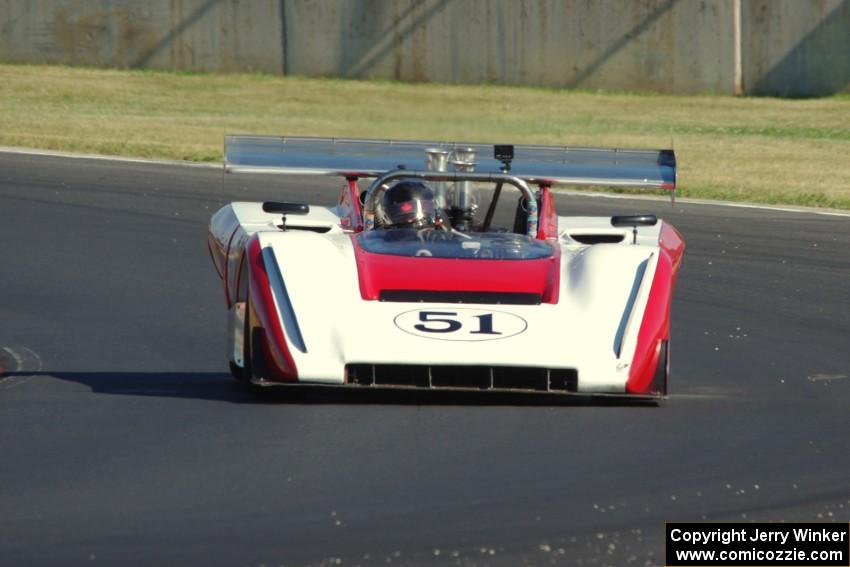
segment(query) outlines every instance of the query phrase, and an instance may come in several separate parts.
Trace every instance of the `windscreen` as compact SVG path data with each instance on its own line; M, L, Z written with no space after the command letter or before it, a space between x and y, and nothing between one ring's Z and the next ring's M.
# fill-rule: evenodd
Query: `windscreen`
M553 255L553 249L549 244L534 239L528 236L510 233L475 233L469 234L431 229L418 230L410 229L389 229L362 232L355 236L359 245L367 252L379 254L412 257L432 257L437 258L527 260L545 258Z

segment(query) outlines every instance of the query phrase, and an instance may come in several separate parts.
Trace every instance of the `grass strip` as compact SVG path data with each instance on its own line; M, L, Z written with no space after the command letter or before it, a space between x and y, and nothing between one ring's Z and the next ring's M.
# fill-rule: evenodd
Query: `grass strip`
M224 75L0 64L0 145L138 157L210 161L221 161L223 134L237 133L396 138L650 148L675 147L679 162L679 194L688 197L843 208L850 208L850 97L843 95L814 99L745 98L602 92L522 87L415 84L243 74Z

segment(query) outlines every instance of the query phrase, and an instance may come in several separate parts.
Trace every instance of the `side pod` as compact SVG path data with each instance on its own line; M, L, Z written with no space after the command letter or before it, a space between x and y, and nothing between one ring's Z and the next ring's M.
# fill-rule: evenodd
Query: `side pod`
M662 227L659 241L660 253L641 327L626 386L626 392L634 394L665 396L667 392L666 386L669 356L669 331L672 296L685 246L680 234L669 224L665 223Z
M249 328L252 355L256 361L256 356L262 354L265 364L255 365L255 371L259 371L264 367L268 376L261 377L277 381L293 382L297 380L297 370L288 348L278 312L272 295L268 272L263 256L258 233L250 238L246 248L249 274L249 299L248 304Z

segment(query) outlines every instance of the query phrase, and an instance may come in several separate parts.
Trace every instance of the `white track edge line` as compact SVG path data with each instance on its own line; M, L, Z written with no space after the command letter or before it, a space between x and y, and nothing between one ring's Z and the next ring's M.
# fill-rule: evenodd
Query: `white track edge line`
M74 159L86 159L130 163L207 168L222 168L222 164L218 162L195 162L176 160L160 160L91 154L82 154L49 150L43 150L0 146L0 153L54 157ZM823 209L782 205L775 205L741 202L719 201L689 198L677 198L676 203L695 205L703 205L755 209L771 211L820 215L827 216L850 217L850 212L836 209ZM564 189L557 189L558 193L570 195L598 198L661 201L670 201L667 197L648 195L616 194L594 191L579 191Z
M771 211L811 214L827 216L850 217L850 212L838 209L820 209L812 207L802 207L787 205L775 205L744 202L717 201L705 199L689 198L681 198L677 197L674 204L704 205L766 210ZM609 193L594 191L580 191L565 189L556 189L557 192L569 195L610 199L662 201L670 203L670 198L656 195L638 195Z
M181 166L203 168L214 168L218 169L222 168L221 162L195 162L180 160L162 160L93 154L84 154L58 151L10 147L0 146L0 153L4 153L76 159L94 160L118 162L158 165Z

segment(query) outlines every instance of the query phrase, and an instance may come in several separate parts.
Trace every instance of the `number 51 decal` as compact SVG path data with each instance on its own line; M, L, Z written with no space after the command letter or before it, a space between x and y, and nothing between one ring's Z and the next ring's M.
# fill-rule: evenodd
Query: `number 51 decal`
M424 310L407 311L396 316L394 320L396 326L405 332L418 336L435 339L457 341L477 341L501 339L513 336L523 332L527 327L527 322L519 316L505 312L466 308L456 308L454 309Z

